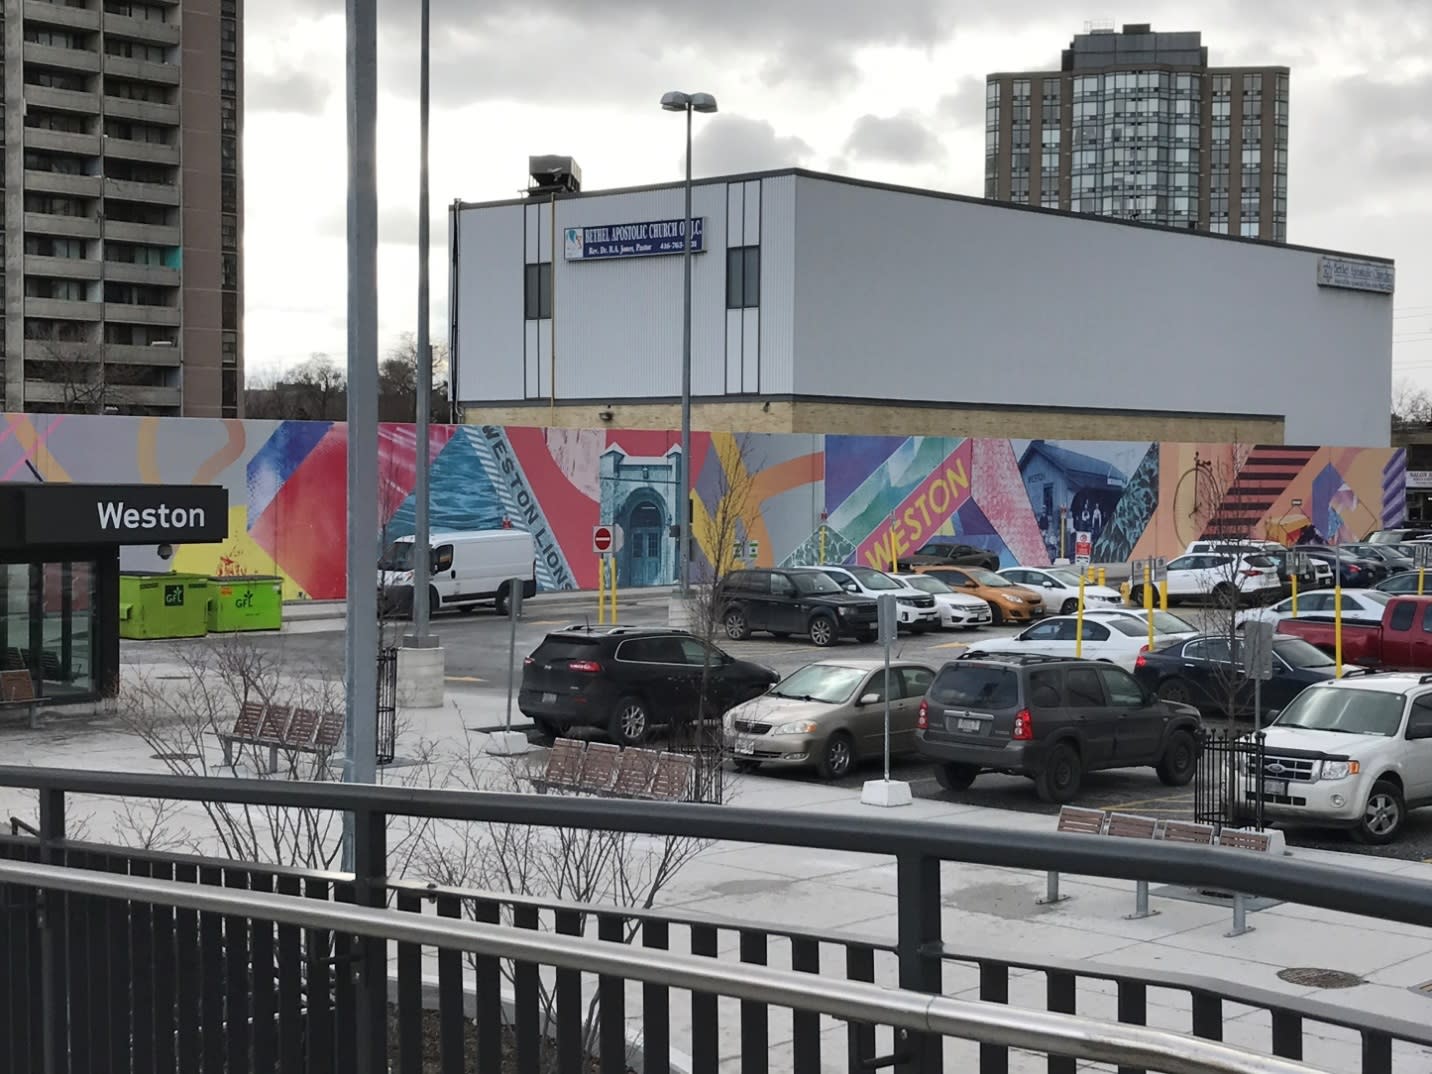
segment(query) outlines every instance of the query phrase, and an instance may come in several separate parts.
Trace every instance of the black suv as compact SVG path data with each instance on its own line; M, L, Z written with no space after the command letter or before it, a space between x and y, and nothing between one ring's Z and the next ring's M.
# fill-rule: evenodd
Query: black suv
M525 660L518 709L532 719L539 732L551 738L572 725L603 727L614 741L625 746L641 742L655 724L691 719L700 713L707 718L720 717L727 709L766 692L781 677L769 668L734 658L685 631L657 628L617 627L593 630L579 625L549 634ZM702 673L709 661L709 676L704 705L700 705Z
M1077 795L1084 771L1154 765L1161 781L1170 786L1185 786L1193 777L1197 753L1198 709L1159 699L1122 668L1098 662L1013 654L946 663L933 681L921 705L917 722L917 750L937 762L936 777L945 790L966 790L982 770L1031 776L1041 799L1059 804Z
M909 555L898 559L897 564L900 571L910 571L916 566L974 566L997 572L1000 566L1000 558L996 553L964 543L938 538L927 543Z
M744 640L753 631L767 631L780 639L795 634L807 634L816 646L831 646L842 636L851 636L865 642L876 638L878 610L876 601L847 594L838 583L819 570L742 569L730 572L721 580L717 600L726 636L733 640Z

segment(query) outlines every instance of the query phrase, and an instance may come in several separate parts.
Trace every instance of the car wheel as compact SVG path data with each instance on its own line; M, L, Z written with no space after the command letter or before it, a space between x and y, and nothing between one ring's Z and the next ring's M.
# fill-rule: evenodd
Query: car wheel
M744 640L750 636L750 632L744 612L738 608L732 608L727 610L723 618L724 629L728 640Z
M1226 609L1234 607L1237 601L1237 591L1230 583L1222 582L1214 587L1211 595L1215 606Z
M1075 598L1069 598L1062 603L1060 613L1062 615L1067 615L1074 614L1077 610L1079 601Z
M751 773L759 769L761 762L750 760L737 760L733 762L736 773Z
M819 773L822 778L828 780L840 779L849 773L854 763L854 749L852 739L844 732L835 732L829 736L819 761Z
M430 585L428 597L428 607L429 617L435 614L441 609L441 598L436 588ZM408 609L408 617L412 619L414 610L411 604Z
M551 720L538 717L533 717L534 727L539 737L549 740L554 740L560 736L560 725Z
M1138 608L1143 607L1143 591L1144 587L1141 585L1134 585L1130 587L1129 596L1129 601L1132 606Z
M1374 845L1385 845L1394 841L1400 833L1405 820L1406 809L1402 793L1396 784L1387 780L1379 780L1373 787L1369 795L1362 819L1354 833L1359 842Z
M862 643L868 644L876 641L878 637L878 632L869 630L862 630L857 635L857 640Z
M824 615L816 615L809 621L808 632L811 642L818 647L828 647L834 644L838 637L836 625L832 619Z
M943 763L936 766L935 773L936 780L942 789L946 791L962 791L968 789L980 772L979 766L954 763Z
M495 598L494 605L496 615L504 617L509 614L509 595L507 585L504 583L498 591Z
M1076 748L1067 741L1055 745L1046 756L1044 767L1035 780L1037 793L1041 800L1055 805L1070 802L1078 792L1082 779L1082 761Z
M607 728L609 737L620 746L631 746L640 744L650 732L650 719L645 702L637 696L629 695L622 698L617 702Z
M1160 699L1169 702L1179 704L1192 704L1192 691L1189 683L1180 678L1170 678L1159 684L1156 692Z
M1004 614L1002 609L998 605L991 603L991 626L1001 626L1004 622Z
M1198 754L1197 743L1188 731L1178 730L1171 735L1164 753L1156 767L1157 776L1164 785L1172 787L1184 786L1193 780Z

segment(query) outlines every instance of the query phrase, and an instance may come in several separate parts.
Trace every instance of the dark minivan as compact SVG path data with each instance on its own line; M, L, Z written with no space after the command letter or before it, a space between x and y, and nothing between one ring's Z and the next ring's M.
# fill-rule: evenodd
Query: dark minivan
M991 656L946 663L930 686L917 720L917 750L937 762L936 777L945 790L966 790L982 770L1032 777L1041 800L1066 803L1077 794L1085 771L1123 767L1154 766L1162 783L1182 787L1192 779L1197 755L1198 710L1157 698L1124 669L1098 662L1015 654Z
M654 725L695 718L699 710L707 719L721 716L730 708L766 692L781 676L767 667L734 658L687 632L669 629L619 627L596 630L575 626L549 634L525 660L519 698L519 710L531 718L539 732L552 738L565 728L582 725L602 728L620 746L641 743ZM700 704L703 670L708 676L704 706Z
M742 641L754 631L766 631L781 639L797 633L807 635L816 646L831 646L843 635L870 642L876 638L878 609L875 600L851 595L825 573L810 570L744 569L731 571L721 580L717 600L727 638Z

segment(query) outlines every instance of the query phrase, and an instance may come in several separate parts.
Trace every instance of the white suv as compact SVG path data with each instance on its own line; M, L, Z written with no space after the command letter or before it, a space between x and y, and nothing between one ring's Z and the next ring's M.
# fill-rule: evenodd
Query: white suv
M1276 563L1267 556L1257 553L1238 555L1227 553L1206 552L1185 555L1170 561L1167 566L1168 593L1170 601L1211 598L1227 606L1235 601L1242 606L1281 597L1282 587ZM1137 606L1142 604L1142 578L1130 578L1130 601Z
M801 570L818 571L832 579L847 592L877 600L882 594L891 593L897 598L898 625L916 632L939 628L941 624L940 612L932 595L917 589L890 575L870 567L854 565L795 568Z
M1352 829L1361 842L1387 844L1399 835L1409 809L1432 804L1432 676L1410 673L1355 674L1309 686L1288 704L1266 730L1261 774L1265 817L1276 821ZM1253 804L1245 801L1236 811L1252 811Z

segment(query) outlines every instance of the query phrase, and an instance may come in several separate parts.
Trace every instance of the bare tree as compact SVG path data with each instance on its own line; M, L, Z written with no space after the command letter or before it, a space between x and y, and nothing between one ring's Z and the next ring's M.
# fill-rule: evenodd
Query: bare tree
M1391 410L1394 425L1425 425L1432 422L1432 394L1414 384L1410 379L1403 377L1394 382L1392 391Z
M346 372L330 355L316 353L281 377L275 376L266 384L264 379L251 378L245 393L245 413L250 417L339 421L346 416L347 394Z
M379 420L398 422L414 420L417 406L418 362L416 339L411 333L404 333L398 343L379 364ZM434 344L432 348L432 382L429 389L430 420L446 421L449 415L447 371L448 367L447 350L443 344Z
M61 393L60 408L65 413L104 413L111 400L111 391L105 365L100 361L94 344L56 340L36 341L43 356L34 363L32 374L35 378L56 386Z

